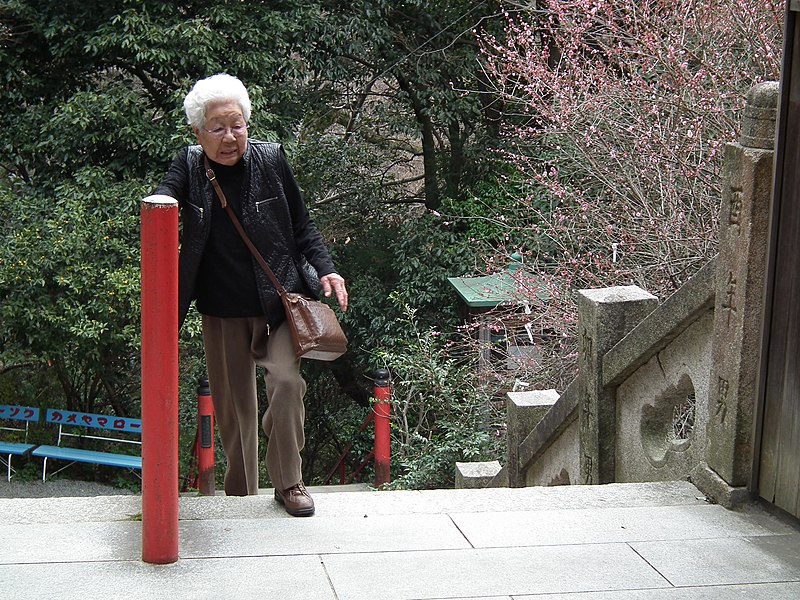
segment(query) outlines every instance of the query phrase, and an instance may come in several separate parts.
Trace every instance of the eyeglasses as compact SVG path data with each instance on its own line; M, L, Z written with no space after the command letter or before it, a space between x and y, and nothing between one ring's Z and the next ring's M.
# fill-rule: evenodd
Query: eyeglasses
M212 129L204 129L210 136L216 139L221 139L225 137L229 131L236 139L247 132L247 124L238 124L231 127L218 126Z

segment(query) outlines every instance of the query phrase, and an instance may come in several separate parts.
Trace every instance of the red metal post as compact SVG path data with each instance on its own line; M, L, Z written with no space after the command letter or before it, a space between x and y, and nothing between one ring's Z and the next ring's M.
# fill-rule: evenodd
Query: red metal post
M390 408L391 390L388 369L379 369L376 373L374 388L374 394L375 402L373 408L375 419L375 434L374 447L375 469L375 487L378 487L390 481Z
M144 198L141 203L141 287L142 353L142 561L161 565L178 561L178 208L177 201L171 197L157 195Z
M215 495L215 462L214 439L214 410L208 380L204 378L199 381L198 392L198 442L196 447L198 464L198 487L200 495Z

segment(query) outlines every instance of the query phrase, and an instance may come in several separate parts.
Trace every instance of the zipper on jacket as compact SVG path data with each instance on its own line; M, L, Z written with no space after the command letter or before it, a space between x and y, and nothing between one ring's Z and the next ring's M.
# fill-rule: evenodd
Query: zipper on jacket
M199 207L191 203L188 203L199 215L200 220L203 220L204 216L204 209L203 207Z
M259 201L257 201L255 203L256 212L260 212L260 209L261 205L265 204L277 199L277 196L269 198Z

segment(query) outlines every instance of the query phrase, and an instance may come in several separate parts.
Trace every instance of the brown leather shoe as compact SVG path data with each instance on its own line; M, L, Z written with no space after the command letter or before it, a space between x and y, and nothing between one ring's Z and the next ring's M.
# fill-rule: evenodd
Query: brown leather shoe
M287 513L293 516L300 517L313 515L315 511L314 502L302 482L301 482L281 492L275 488L274 496L275 500L284 506Z

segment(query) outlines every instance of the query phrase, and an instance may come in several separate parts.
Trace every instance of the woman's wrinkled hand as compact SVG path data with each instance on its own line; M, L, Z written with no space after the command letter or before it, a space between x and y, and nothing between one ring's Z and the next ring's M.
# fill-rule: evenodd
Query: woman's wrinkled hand
M344 278L336 273L331 273L320 278L320 280L323 290L324 295L326 298L331 296L332 292L335 293L337 301L343 312L347 311L348 301L348 296Z

